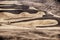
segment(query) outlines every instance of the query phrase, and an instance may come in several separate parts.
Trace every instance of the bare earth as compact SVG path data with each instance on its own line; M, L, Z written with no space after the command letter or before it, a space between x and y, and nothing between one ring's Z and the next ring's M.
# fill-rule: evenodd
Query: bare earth
M59 17L60 18L60 1L58 0L19 0L15 1L17 0L13 1L6 1L2 0L4 1L0 0L0 5L3 4L11 4L22 5L30 6L32 10L33 8L36 9L37 7L37 10L42 10L36 13L33 13L23 12L19 14L17 14L6 12L0 12L0 40L60 40L60 23L58 27L57 24L58 26L58 21L54 19L39 19L42 18L45 14L46 16L46 13L44 11L48 12L47 13L47 14L51 14L55 16L55 17ZM6 10L4 8L2 9L1 7L0 10ZM18 6L15 8L19 7L21 6ZM7 7L6 11L8 9L9 10ZM12 10L12 9L13 8L9 9ZM14 7L13 9L15 10ZM15 6L16 5L14 5L14 6ZM50 15L48 15L48 16L49 16ZM60 20L60 19L59 19L59 20Z
M59 23L55 20L50 19L42 20L35 20L29 21L23 22L25 21L14 23L10 23L9 25L9 22L13 22L21 20L27 20L36 18L41 17L46 14L43 12L39 12L35 14L33 14L33 15L26 12L19 14L15 15L17 14L15 14L4 12L2 13L0 13L0 25L1 23L0 30L0 39L3 40L60 40L60 27L55 26L52 25L56 25ZM49 26L53 26L54 27L51 27ZM43 26L48 26L46 27Z

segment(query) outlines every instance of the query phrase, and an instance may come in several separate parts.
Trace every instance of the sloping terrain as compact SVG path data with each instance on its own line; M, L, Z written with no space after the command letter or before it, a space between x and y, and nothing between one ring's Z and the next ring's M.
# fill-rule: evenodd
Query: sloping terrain
M42 17L44 15L45 15L43 11L41 14L41 11L39 15L39 13L33 14L33 15L25 12L20 14L14 14L6 12L2 12L1 14L0 12L0 25L1 23L0 30L0 39L3 40L59 40L60 38L60 28L59 30L60 27L54 26L52 28L52 25L56 25L59 23L55 20L50 19L42 20L31 20L29 19L33 19L38 17ZM22 21L22 23L20 20L30 20L30 21ZM10 22L14 22L16 23L8 23ZM15 22L16 21L20 21L20 22ZM41 15L42 16L40 16L40 15ZM32 18L32 16L33 16L33 17ZM50 28L50 26L51 26L51 27Z
M60 20L59 22L60 18L59 19L60 15L59 17L60 13L60 1L58 0L27 0L29 1L25 0L11 1L8 2L7 0L5 1L0 1L0 4L14 4L18 5L22 4L28 6L33 7L39 10L37 13L35 13L23 12L18 14L16 13L17 14L10 12L0 12L0 40L60 40L60 22L59 24ZM45 14L50 14L51 12L51 15L47 15ZM1 11L3 9L1 8L0 8ZM18 6L15 8L19 7L21 6ZM51 16L53 15L56 17ZM13 9L15 10L14 7ZM32 7L31 9L33 9ZM59 20L56 20L57 19Z

